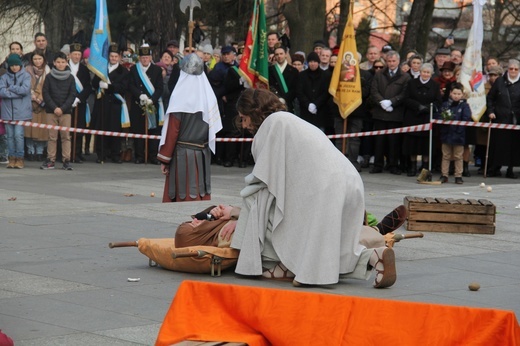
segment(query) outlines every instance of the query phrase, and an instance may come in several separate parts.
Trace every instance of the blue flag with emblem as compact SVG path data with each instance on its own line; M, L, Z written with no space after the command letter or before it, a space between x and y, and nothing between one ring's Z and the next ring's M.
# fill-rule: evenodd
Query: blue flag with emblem
M108 69L109 46L111 41L108 17L106 0L96 0L96 17L90 47L90 55L87 67L103 81L109 83Z

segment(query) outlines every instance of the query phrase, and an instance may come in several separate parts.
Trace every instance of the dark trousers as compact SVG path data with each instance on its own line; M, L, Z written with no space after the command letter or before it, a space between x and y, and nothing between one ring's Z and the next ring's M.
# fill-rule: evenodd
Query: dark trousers
M375 156L374 167L383 169L384 163L385 153L387 154L388 166L390 168L397 168L401 151L400 150L400 134L383 135L375 136ZM374 130L378 131L398 128L402 126L402 122L395 122L378 120L374 119Z

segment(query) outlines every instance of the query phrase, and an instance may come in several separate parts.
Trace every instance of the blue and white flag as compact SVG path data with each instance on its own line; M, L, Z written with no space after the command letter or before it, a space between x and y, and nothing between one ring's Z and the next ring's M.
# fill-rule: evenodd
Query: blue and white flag
M103 81L110 84L108 73L108 68L109 46L111 41L108 17L106 0L96 0L96 17L90 47L90 55L87 67Z

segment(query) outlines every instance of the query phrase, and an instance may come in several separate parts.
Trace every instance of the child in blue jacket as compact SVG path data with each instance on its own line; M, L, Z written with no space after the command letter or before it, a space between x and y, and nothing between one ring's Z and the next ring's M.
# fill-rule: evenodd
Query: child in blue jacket
M442 153L442 159L441 170L442 174L439 180L443 183L448 182L448 176L450 161L453 160L455 169L454 175L456 184L462 184L463 160L463 155L465 140L465 126L455 125L442 125L440 132L441 133ZM460 83L451 83L449 100L443 103L441 107L441 113L436 117L445 120L471 121L471 109L464 98L464 86Z
M1 116L2 120L23 121L32 121L31 90L31 78L28 72L23 68L20 56L15 53L9 56L7 60L8 70L0 79L0 98L2 99L1 108ZM24 126L5 123L7 139L8 153L8 163L7 168L24 168Z

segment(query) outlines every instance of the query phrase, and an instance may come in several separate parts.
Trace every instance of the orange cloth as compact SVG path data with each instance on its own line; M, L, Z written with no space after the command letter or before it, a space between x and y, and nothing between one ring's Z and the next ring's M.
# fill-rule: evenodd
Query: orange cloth
M156 345L169 345L185 340L244 342L251 346L264 345L400 345L520 345L520 328L513 312L500 310L418 303L314 293L300 291L272 289L189 281L184 281L180 286L160 329Z

